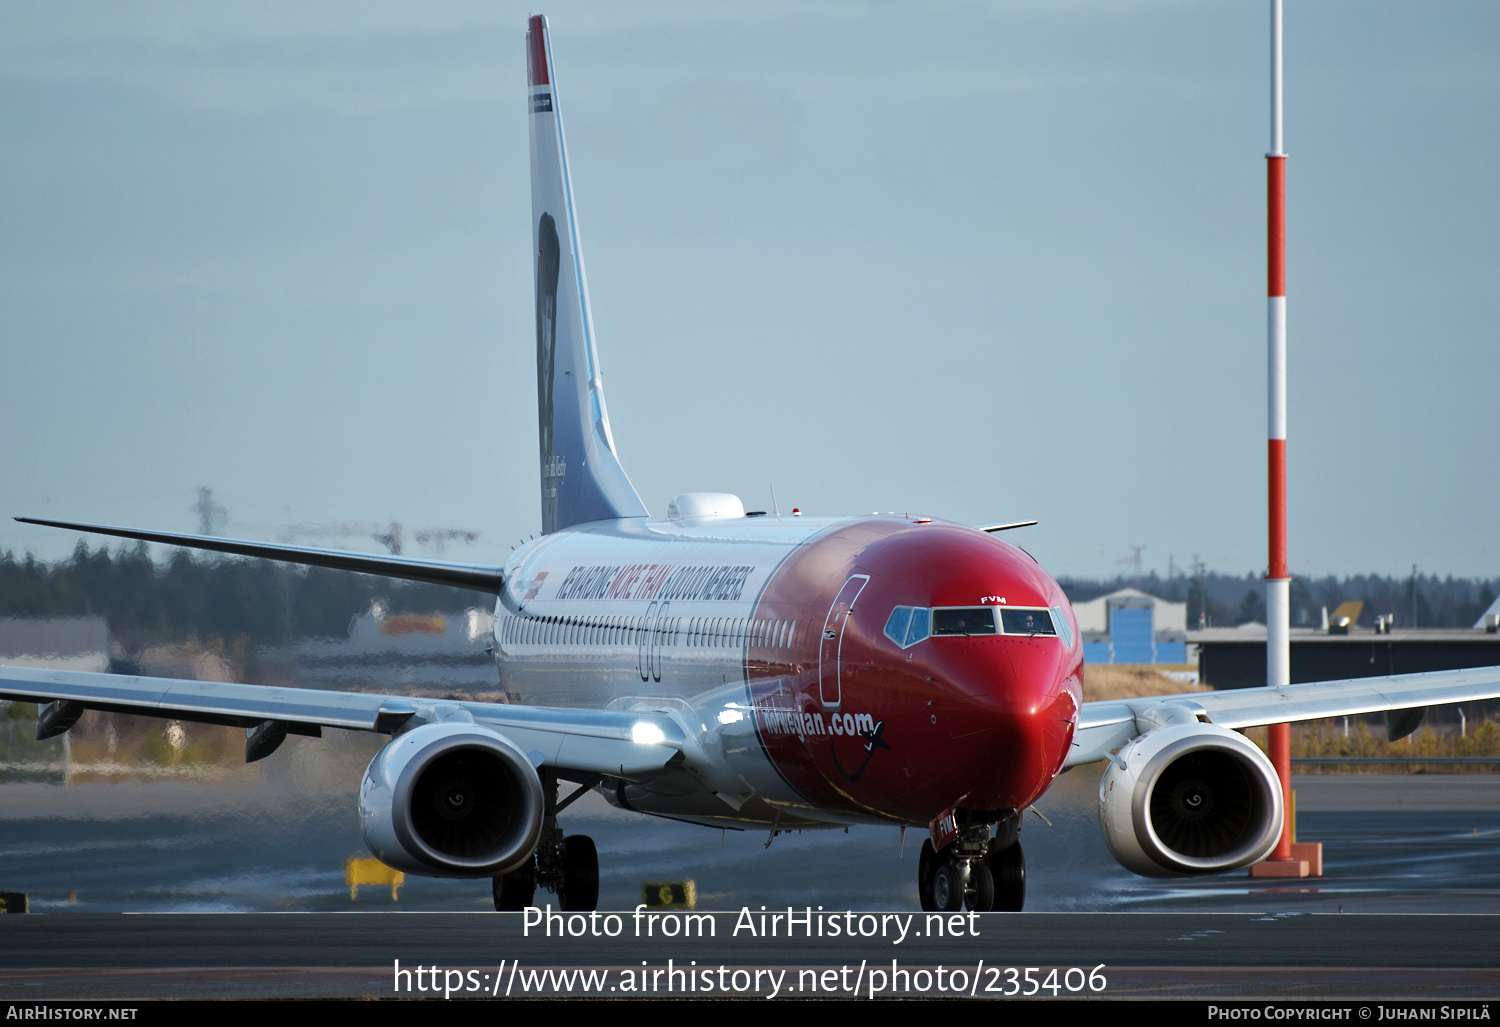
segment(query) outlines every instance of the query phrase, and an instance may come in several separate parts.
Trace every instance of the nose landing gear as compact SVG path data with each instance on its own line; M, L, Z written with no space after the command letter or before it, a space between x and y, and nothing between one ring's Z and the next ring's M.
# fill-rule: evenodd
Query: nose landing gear
M1025 894L1025 859L1019 840L1004 849L990 851L984 859L984 869L993 882L992 903L989 909L994 911L1019 912L1023 909Z
M960 836L940 853L935 851L930 840L924 841L919 858L918 890L921 909L931 912L956 912L962 907L975 912L999 911L1018 912L1023 908L1025 892L1025 861L1018 837L1019 816L1003 822L992 839L988 823L961 829Z

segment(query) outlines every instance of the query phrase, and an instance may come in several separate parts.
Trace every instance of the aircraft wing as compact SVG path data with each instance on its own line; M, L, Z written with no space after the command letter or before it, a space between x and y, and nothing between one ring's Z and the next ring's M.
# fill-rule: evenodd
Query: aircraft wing
M85 710L101 710L251 728L273 723L294 734L319 734L322 726L390 733L412 724L471 719L474 723L496 729L528 755L534 765L583 774L601 774L635 780L660 770L680 752L686 736L680 725L668 713L556 708L226 683L0 666L0 699L56 704L43 714L42 727L55 723L60 734Z
M1231 729L1464 702L1500 696L1500 666L1292 685L1278 688L1260 687L1135 699L1084 703L1076 726L1072 750L1065 768L1097 761L1152 727L1194 719Z
M151 531L107 525L17 517L15 521L151 542L372 574L427 583L459 587L497 595L503 584L502 568L490 565L454 563L401 556L326 549L206 536Z

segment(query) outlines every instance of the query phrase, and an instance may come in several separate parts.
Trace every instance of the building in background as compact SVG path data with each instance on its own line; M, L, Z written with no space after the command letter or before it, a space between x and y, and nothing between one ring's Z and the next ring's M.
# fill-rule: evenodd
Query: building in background
M1087 664L1151 664L1181 666L1189 663L1186 629L1186 603L1168 601L1132 588L1125 588L1073 606L1084 647L1084 659Z
M72 671L105 672L110 669L110 638L106 619L101 616L80 616L74 617L22 618L0 618L0 664Z
M1500 634L1477 628L1394 628L1378 622L1374 627L1361 627L1334 615L1325 628L1292 629L1290 635L1292 684L1500 665ZM1256 687L1266 684L1266 626L1251 624L1233 628L1211 628L1192 632L1189 637L1197 655L1202 681L1216 689Z
M1497 598L1472 626L1476 629L1480 629L1492 634L1500 633L1500 598Z
M494 616L488 608L471 608L456 614L391 614L378 601L368 612L353 619L346 638L302 638L280 646L263 648L256 656L265 680L306 688L374 692L389 694L499 698L499 675L490 650Z

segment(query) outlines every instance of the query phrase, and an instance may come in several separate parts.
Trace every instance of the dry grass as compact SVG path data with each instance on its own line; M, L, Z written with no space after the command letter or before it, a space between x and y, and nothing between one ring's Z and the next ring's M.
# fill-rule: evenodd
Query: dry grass
M1297 757L1500 757L1500 725L1489 719L1471 727L1467 739L1450 732L1436 734L1429 725L1395 743L1386 741L1379 715L1352 718L1347 736L1341 719L1301 723L1292 725L1292 756ZM1084 701L1125 699L1213 691L1209 686L1183 684L1149 667L1137 665L1089 665L1084 669ZM1500 765L1456 764L1394 764L1302 766L1294 767L1296 774L1500 773ZM1267 747L1267 728L1247 728L1243 733L1263 749Z
M1189 684L1174 680L1147 666L1101 665L1086 666L1083 677L1083 697L1085 701L1113 700L1211 691L1207 686Z
M1500 756L1500 728L1492 719L1484 721L1463 738L1453 733L1436 734L1428 725L1404 739L1393 742L1387 740L1378 721L1373 731L1368 720L1358 719L1346 736L1340 720L1306 722L1292 726L1291 753L1293 757L1377 757L1418 758L1426 756L1454 758ZM1298 774L1335 774L1446 773L1453 774L1500 773L1500 766L1480 764L1369 764L1363 765L1305 765L1294 768ZM1264 729L1245 732L1264 748Z

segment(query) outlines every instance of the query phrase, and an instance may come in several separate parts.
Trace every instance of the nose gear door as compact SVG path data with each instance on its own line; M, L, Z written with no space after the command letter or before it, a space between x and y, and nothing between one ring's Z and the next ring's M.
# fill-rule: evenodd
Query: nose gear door
M856 599L870 579L868 575L858 574L850 577L839 592L827 616L820 641L819 673L820 685L820 699L825 709L838 710L841 701L840 660L844 629Z

